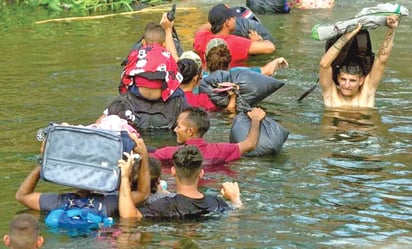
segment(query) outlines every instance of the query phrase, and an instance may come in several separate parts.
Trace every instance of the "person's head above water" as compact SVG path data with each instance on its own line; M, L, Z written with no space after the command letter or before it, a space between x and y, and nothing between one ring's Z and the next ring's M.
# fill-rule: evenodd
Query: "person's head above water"
M183 79L181 83L181 85L184 85L190 83L196 76L199 77L201 77L200 76L202 72L198 65L194 60L185 58L186 59L181 59L177 62L179 69L179 70L183 77ZM197 80L198 78L196 78L196 82Z
M44 242L44 238L40 234L40 230L38 221L33 215L29 214L19 214L10 222L9 227L9 233L3 236L3 240L4 244L8 247L16 249L31 249L43 247L42 246Z
M212 38L208 43L206 48L205 59L208 71L213 72L219 70L228 70L232 59L231 53L224 40L220 38Z
M207 112L201 108L189 107L183 110L178 116L177 125L174 130L176 134L177 138L176 138L178 143L181 144L185 143L188 140L192 138L202 138L208 130L210 126L210 120Z
M159 44L163 46L165 42L166 36L166 34L164 28L159 24L153 23L155 22L151 22L147 24L145 28L143 43L145 45L153 43L155 43Z
M227 21L233 19L234 21L230 23L228 23L228 27L232 30L234 30L236 26L235 17L236 19L236 11L228 6L228 5L222 3L214 6L209 12L208 16L208 20L211 25L211 32L215 34L222 30L226 22Z
M363 71L361 66L358 62L354 61L350 61L344 65L342 65L338 72L337 78L337 82L336 82L343 96L355 96L359 92L361 87L363 84L365 79Z

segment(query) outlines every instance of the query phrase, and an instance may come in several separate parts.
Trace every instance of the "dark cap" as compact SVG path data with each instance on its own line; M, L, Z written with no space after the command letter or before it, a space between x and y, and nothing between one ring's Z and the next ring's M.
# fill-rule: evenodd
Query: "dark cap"
M224 4L220 4L216 5L209 11L208 20L211 25L214 26L222 25L226 20L232 17L236 16L236 11L233 9L228 7Z

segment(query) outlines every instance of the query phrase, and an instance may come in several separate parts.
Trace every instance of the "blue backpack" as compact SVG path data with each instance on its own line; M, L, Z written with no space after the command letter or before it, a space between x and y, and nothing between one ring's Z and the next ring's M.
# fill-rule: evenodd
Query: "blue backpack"
M103 203L95 197L83 198L79 198L73 194L68 197L66 203L60 208L52 211L46 216L45 224L52 228L61 228L66 229L75 235L82 233L86 233L92 229L95 229L103 227L111 227L114 223L113 218L107 216L105 208Z

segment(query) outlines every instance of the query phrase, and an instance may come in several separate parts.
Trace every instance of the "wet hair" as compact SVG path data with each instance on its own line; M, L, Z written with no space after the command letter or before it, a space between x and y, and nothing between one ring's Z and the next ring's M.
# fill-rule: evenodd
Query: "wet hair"
M152 157L149 157L149 169L150 173L151 181L150 180L151 193L156 193L157 191L157 185L159 184L161 173L161 164L160 160L157 159Z
M40 236L38 220L31 214L20 214L15 217L9 224L9 229L10 243L12 248L32 248L37 242L38 237Z
M189 114L186 117L186 121L192 124L197 130L199 137L203 137L203 135L207 132L210 127L210 120L208 116L208 114L204 109L196 107L187 107L180 113L185 113Z
M135 119L135 117L131 107L131 105L126 99L121 96L114 100L108 105L106 115L116 115L123 119L128 120L129 124L133 124L133 122Z
M219 70L228 70L232 57L229 49L224 45L221 45L214 47L210 50L206 56L206 62L209 72L213 72Z
M358 62L354 61L350 61L344 65L343 64L339 70L339 73L341 73L341 72L349 74L354 75L364 76L363 70L361 66Z
M194 60L185 58L184 59L180 59L177 63L177 64L179 68L179 72L182 74L183 78L181 84L186 84L190 82L195 76L200 74L201 73L197 64Z
M149 157L148 164L149 162L150 179L151 177L150 184L151 193L156 193L157 191L157 186L159 183L160 178L161 174L161 161L155 158L151 157ZM137 190L138 180L138 174L140 167L140 161L135 161L133 165L132 170L131 176L132 176L131 182L132 182L131 190L133 191Z
M224 23L223 24L211 26L211 31L214 35L215 34L221 31L223 27Z
M159 24L157 24L153 22L149 22L145 27L144 38L147 44L150 43L154 43L163 44L165 41L166 34L164 28Z
M197 181L196 180L202 167L203 157L198 147L191 145L187 145L179 148L173 155L173 160L176 170L176 174L179 179L183 180L187 180L191 182Z

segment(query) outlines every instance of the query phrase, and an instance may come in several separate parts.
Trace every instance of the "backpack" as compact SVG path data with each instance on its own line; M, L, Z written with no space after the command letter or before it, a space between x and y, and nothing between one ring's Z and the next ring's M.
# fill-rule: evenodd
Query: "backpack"
M96 229L102 227L111 227L114 223L113 218L107 216L104 204L98 196L91 196L87 198L80 198L75 194L68 194L65 202L61 207L50 212L45 219L45 224L52 228L62 228L67 230L70 234L75 235L87 233L91 229Z
M337 83L337 76L341 65L345 65L349 61L357 61L361 65L362 69L364 75L367 75L370 71L372 67L374 59L374 53L372 52L372 48L370 36L368 30L360 30L357 35L347 42L347 43L342 49L338 56L332 64L333 72L333 79L336 85ZM326 51L342 36L337 36L326 41L325 47L325 51Z
M342 49L337 58L333 61L332 65L333 75L333 80L336 85L338 85L337 76L342 65L345 65L348 61L355 60L361 65L364 76L370 72L374 61L375 55L372 51L372 46L370 36L368 30L360 30L357 35L347 42L345 46ZM336 36L326 41L325 46L325 51L326 51L342 36ZM302 100L315 89L319 80L319 78L315 85L306 91L298 100L298 102Z

